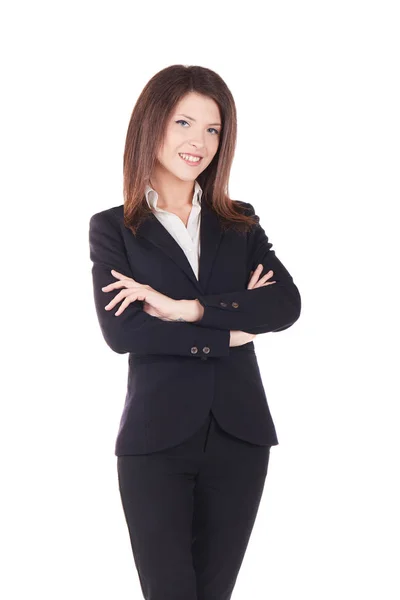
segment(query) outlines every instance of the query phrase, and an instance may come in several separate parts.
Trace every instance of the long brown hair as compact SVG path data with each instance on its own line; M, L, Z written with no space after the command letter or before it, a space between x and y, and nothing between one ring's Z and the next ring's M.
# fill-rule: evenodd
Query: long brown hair
M237 130L236 108L232 94L222 78L212 70L199 66L172 65L156 73L144 87L134 107L127 131L123 163L124 224L135 234L140 223L151 211L145 200L145 187L149 180L156 161L157 150L163 139L165 129L171 112L183 96L190 92L195 92L213 99L218 105L221 115L221 135L218 150L212 161L197 179L203 191L202 201L206 201L219 217L223 228L232 226L246 232L255 222L253 218L244 214L240 204L230 199L228 192L228 182L236 144Z

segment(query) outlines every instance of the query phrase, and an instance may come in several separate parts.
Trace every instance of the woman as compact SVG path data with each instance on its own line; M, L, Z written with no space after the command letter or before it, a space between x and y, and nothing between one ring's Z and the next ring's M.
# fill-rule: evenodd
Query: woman
M148 600L225 600L230 599L254 524L265 481L271 446L279 444L265 395L253 342L255 335L288 328L300 317L301 303L299 292L288 271L275 255L251 203L231 200L226 192L236 141L236 109L231 93L221 78L207 68L175 65L158 72L145 86L134 108L128 128L124 157L124 204L95 214L90 221L90 251L96 312L105 341L117 353L130 353L127 392L115 449L121 498L143 596Z

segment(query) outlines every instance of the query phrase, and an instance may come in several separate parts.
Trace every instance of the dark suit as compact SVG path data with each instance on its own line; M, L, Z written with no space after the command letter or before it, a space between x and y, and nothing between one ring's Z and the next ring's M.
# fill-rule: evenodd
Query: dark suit
M257 223L247 235L231 230L223 232L218 219L203 196L201 210L199 281L195 275L182 249L153 214L140 227L136 238L123 223L123 204L91 216L89 235L95 305L100 326L106 342L117 353L129 353L129 368L126 398L115 448L116 455L149 453L173 446L188 438L200 427L211 410L220 426L227 432L243 440L259 445L271 446L279 443L266 399L253 342L237 347L229 347L230 330L241 330L253 333L279 331L290 327L299 317L301 309L300 294L290 274L276 256L261 225ZM104 293L101 288L116 280L111 273L112 268L175 299L198 299L205 308L203 318L195 323L169 322L147 314L139 301L130 304L121 315L115 318L116 309L107 312L104 307L120 290ZM263 275L272 268L275 284L251 290L247 289L250 273L260 262L264 265ZM250 214L255 214L252 205L242 202Z
M195 276L183 250L153 214L141 225L136 238L123 224L123 205L93 215L90 222L90 249L93 266L94 297L99 322L106 342L116 353L129 353L128 389L116 445L119 488L143 596L147 600L230 600L257 514L269 463L270 446L278 443L260 375L253 342L237 347L229 347L230 329L259 333L284 330L299 318L301 305L299 292L289 273L275 255L262 227L257 223L248 234L222 230L218 220L203 196L201 208L199 282ZM143 312L141 302L134 302L118 317L103 308L118 292L104 293L101 288L116 280L110 273L112 268L175 299L198 299L205 308L201 321L194 323L169 322ZM248 291L249 274L259 263L264 264L264 274L272 268L276 284ZM250 204L242 203L252 215L255 211Z

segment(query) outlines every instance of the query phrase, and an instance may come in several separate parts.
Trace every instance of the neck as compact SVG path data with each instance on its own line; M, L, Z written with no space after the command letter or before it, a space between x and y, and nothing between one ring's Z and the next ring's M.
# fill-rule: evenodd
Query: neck
M161 175L159 172L152 175L149 181L150 186L158 193L158 207L169 211L169 209L179 211L192 206L193 197L195 184L194 181L184 181L179 179L169 172L165 172Z

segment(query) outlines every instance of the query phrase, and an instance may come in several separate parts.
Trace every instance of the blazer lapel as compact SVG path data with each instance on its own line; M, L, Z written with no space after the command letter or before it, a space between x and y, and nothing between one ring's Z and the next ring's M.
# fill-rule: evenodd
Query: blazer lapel
M162 250L166 254L181 268L197 288L201 294L205 294L216 254L223 234L217 215L208 205L204 193L201 201L200 224L200 248L199 271L199 279L198 281L189 262L183 250L164 226L158 220L152 212L147 219L142 222L137 231L137 234L142 236Z
M203 294L207 293L208 282L210 278L213 266L223 235L223 231L219 220L215 212L210 207L203 193L202 200L200 234L200 248L199 271L199 287Z

